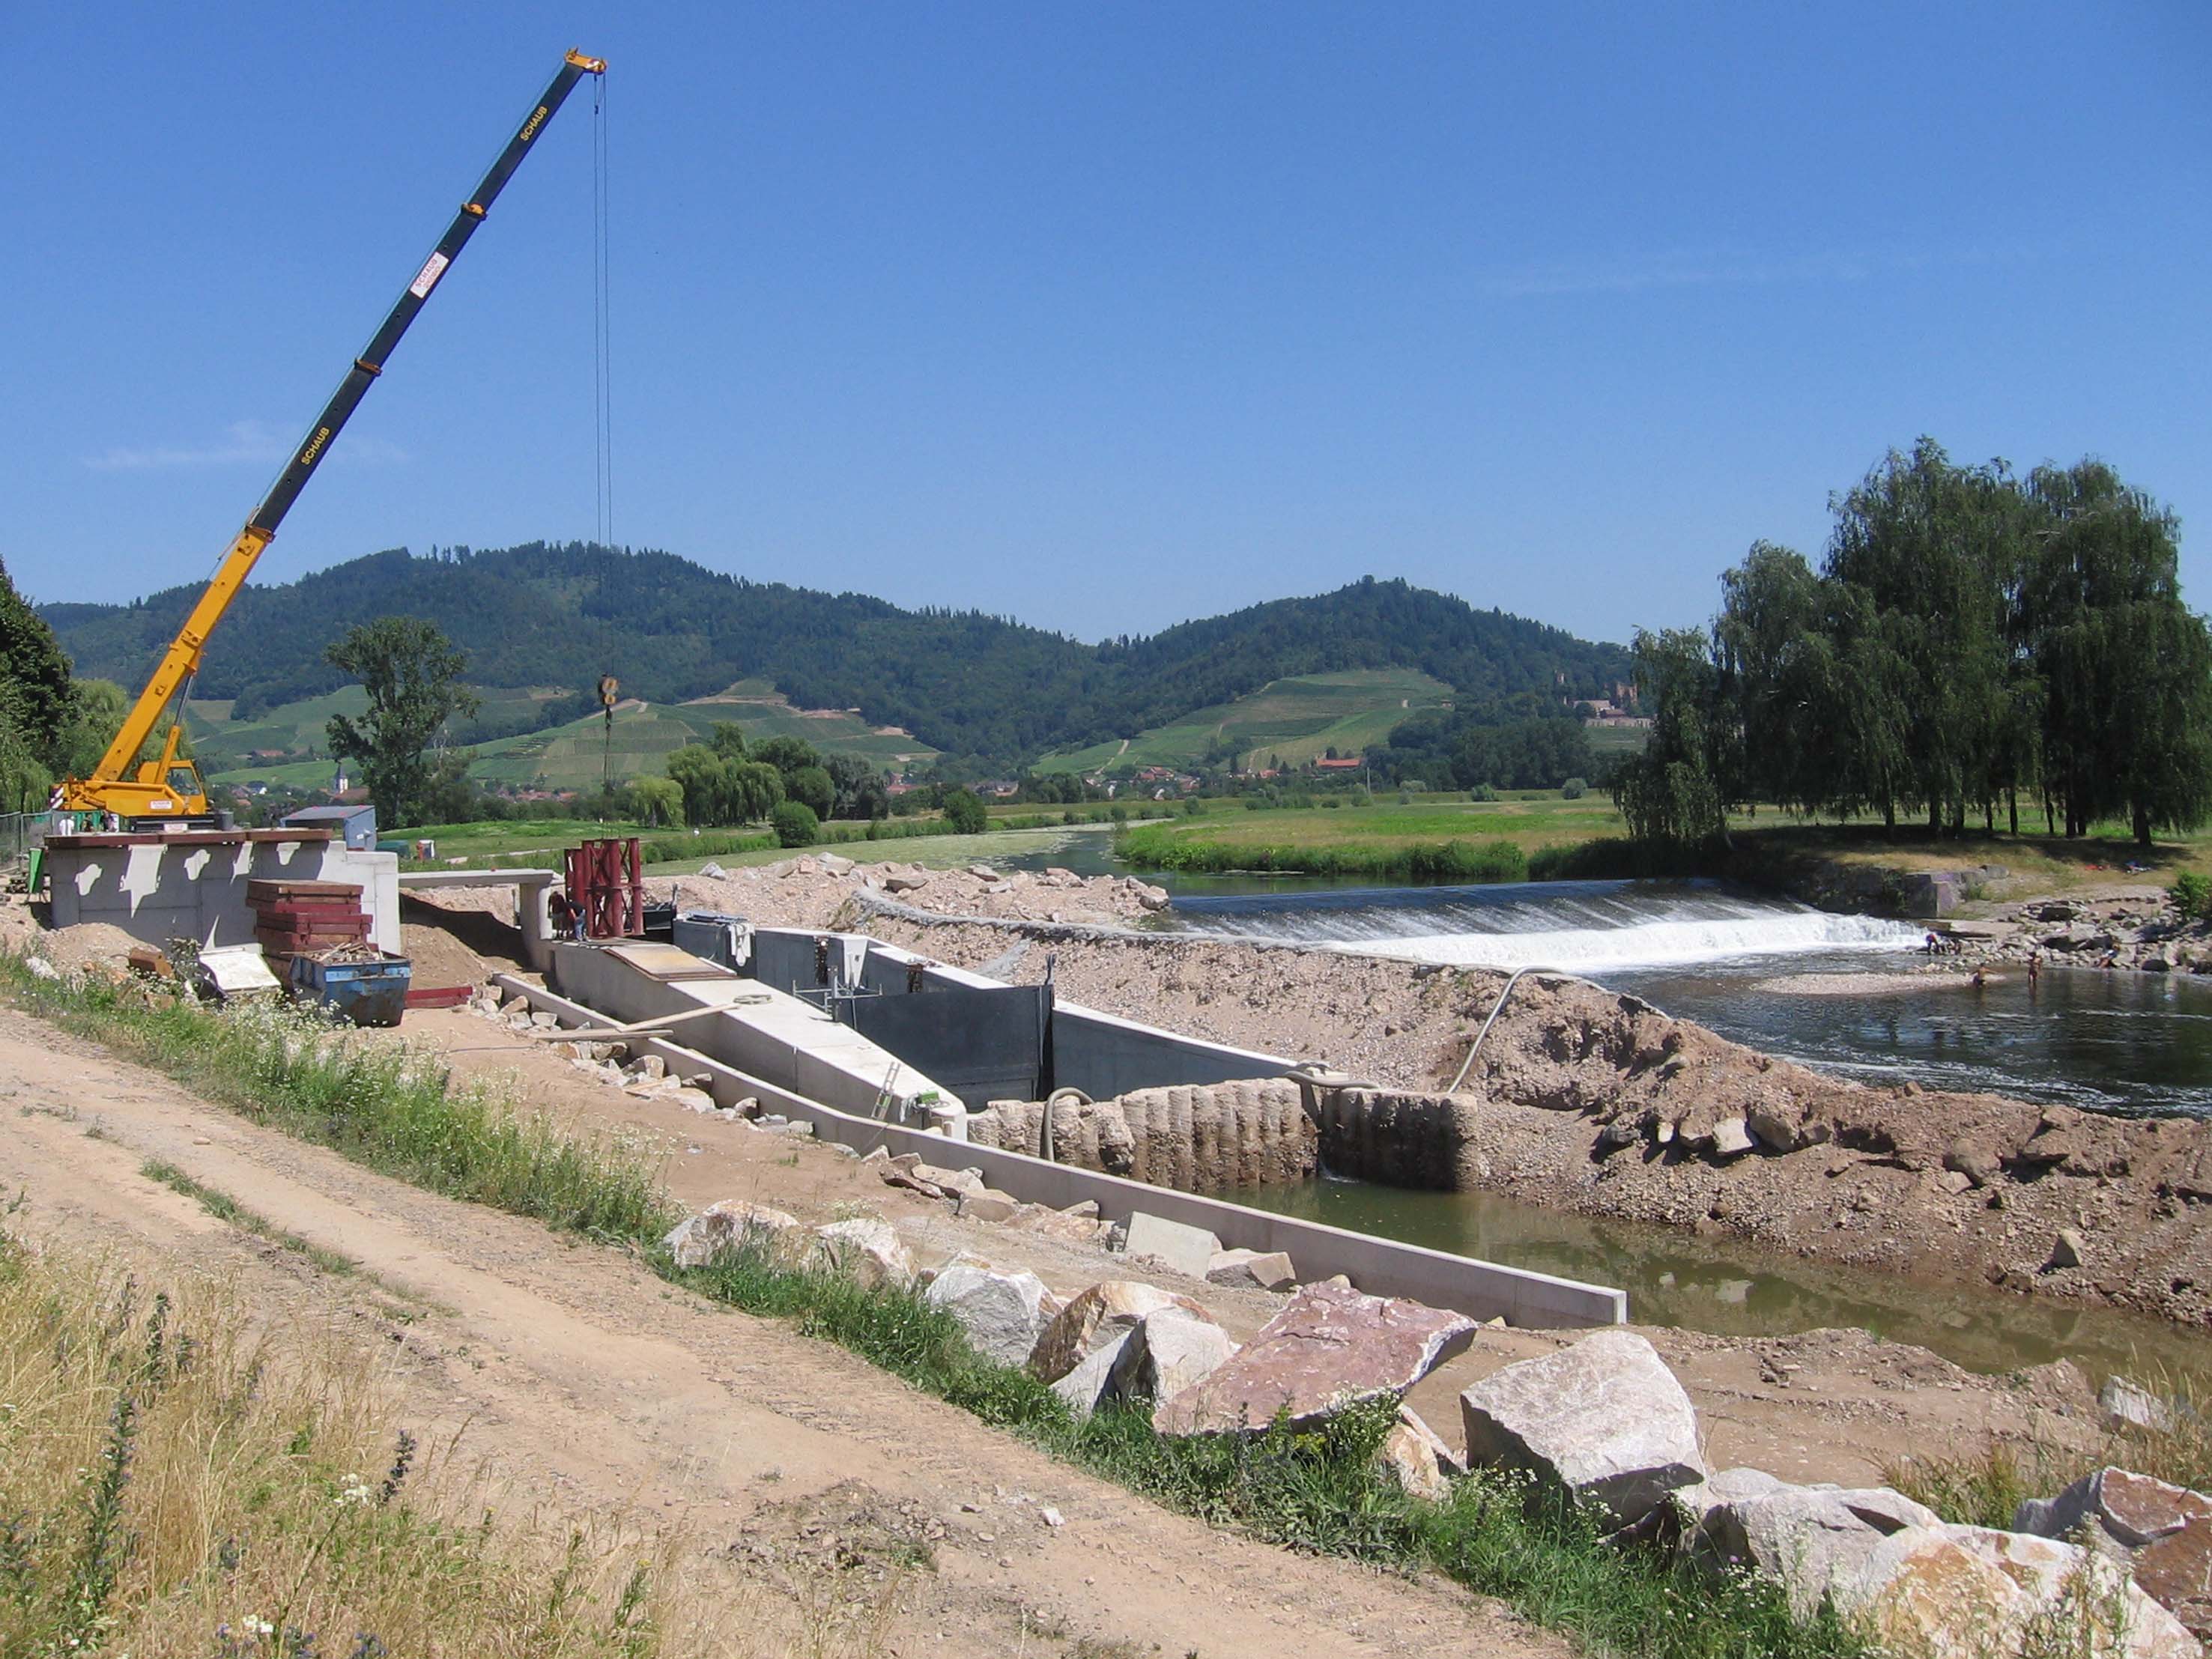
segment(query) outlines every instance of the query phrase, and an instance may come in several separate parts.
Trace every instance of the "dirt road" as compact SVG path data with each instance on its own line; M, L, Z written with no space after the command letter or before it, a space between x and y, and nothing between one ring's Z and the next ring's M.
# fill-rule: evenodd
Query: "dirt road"
M148 1276L204 1273L230 1279L271 1320L329 1322L387 1350L409 1410L435 1440L456 1435L518 1489L585 1509L641 1510L684 1522L705 1548L772 1581L794 1550L865 1536L927 1552L935 1566L912 1576L882 1650L902 1655L1234 1654L1561 1656L1565 1644L1454 1588L1292 1555L1206 1528L1054 1462L827 1345L674 1291L617 1251L562 1240L536 1224L428 1195L203 1103L156 1075L10 1011L0 1011L0 1183L29 1200L9 1225L35 1239L106 1246L141 1262ZM364 1273L339 1279L232 1228L139 1171L146 1159L161 1159L307 1240L356 1258Z

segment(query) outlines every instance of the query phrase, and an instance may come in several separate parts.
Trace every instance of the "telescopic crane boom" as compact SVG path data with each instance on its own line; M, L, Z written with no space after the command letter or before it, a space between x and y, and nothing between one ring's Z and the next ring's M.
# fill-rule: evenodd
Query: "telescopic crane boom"
M579 79L605 73L605 62L572 52L345 375L280 476L252 514L88 779L64 781L58 805L64 810L109 811L125 818L172 819L207 815L204 787L194 762L181 754L182 708L176 707L160 757L140 763L137 757L199 667L208 637L412 321Z

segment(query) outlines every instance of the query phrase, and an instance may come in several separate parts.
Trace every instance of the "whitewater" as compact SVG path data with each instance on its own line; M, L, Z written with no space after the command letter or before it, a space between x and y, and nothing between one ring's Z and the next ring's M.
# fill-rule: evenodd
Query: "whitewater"
M1787 900L1740 891L1715 882L1613 882L1528 884L1491 887L1343 890L1218 896L1177 896L1175 912L1184 930L1218 937L1291 943L1418 962L1506 969L1540 964L1583 971L1688 966L1752 957L1905 950L1918 943L1922 931L1909 924L1867 916L1832 915Z

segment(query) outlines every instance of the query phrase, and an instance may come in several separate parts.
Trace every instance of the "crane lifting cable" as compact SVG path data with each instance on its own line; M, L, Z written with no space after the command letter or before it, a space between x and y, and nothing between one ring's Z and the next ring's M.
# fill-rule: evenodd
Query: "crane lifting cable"
M593 430L595 491L594 538L601 545L612 546L614 538L614 493L611 418L611 297L609 276L610 223L610 177L608 161L608 125L605 76L600 76L595 86L593 160L593 247L594 388Z
M87 779L67 779L58 789L56 805L64 811L111 812L124 819L173 823L208 817L204 787L195 763L180 751L184 735L181 697L201 664L207 641L293 505L420 310L580 78L587 74L604 84L605 62L573 50L352 365L300 445L236 538L125 720L112 743ZM166 714L171 722L157 758L137 759Z

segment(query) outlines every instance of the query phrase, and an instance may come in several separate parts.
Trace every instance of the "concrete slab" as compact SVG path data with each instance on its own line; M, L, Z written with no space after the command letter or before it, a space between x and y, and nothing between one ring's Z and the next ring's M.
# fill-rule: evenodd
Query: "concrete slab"
M1127 1255L1148 1256L1194 1278L1204 1279L1215 1256L1221 1252L1221 1240L1205 1229L1139 1211L1129 1217L1124 1250Z

